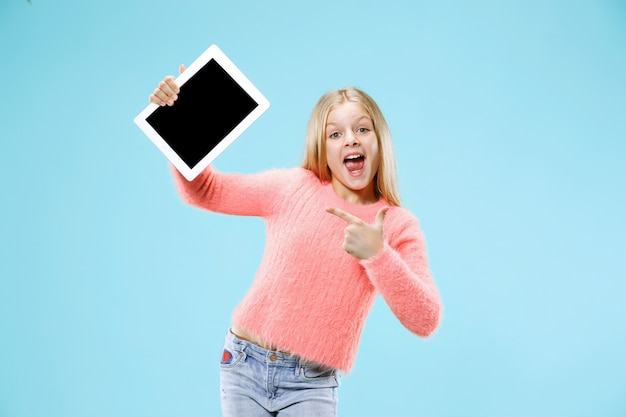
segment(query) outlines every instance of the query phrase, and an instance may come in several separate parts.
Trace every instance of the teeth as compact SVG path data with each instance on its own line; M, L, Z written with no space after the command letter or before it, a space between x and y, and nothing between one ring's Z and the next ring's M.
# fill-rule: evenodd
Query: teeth
M361 155L353 155L349 156L345 158L346 160L357 159L363 156Z

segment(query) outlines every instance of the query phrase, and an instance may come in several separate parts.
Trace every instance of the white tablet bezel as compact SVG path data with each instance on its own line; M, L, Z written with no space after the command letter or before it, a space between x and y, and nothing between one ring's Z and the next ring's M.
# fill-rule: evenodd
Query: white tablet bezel
M203 158L191 169L146 120L160 105L151 103L135 117L134 122L148 137L187 180L191 181L222 153L240 135L269 108L270 103L263 95L234 64L215 44L206 49L185 71L176 78L177 85L181 86L213 59L221 66L258 105L254 110L250 113L228 134Z

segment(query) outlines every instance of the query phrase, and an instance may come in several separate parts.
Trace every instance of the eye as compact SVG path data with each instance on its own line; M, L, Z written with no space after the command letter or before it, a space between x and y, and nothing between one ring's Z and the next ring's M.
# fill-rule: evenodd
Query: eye
M331 134L330 133L329 138L330 138L334 139L339 138L340 135L339 132L335 132Z
M358 131L356 132L361 133L365 133L369 131L369 129L365 127L362 127L356 130Z

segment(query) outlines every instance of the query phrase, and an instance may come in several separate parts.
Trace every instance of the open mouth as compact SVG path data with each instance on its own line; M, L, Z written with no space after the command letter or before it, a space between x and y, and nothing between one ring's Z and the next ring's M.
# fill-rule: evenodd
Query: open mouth
M353 154L346 157L343 162L350 173L354 174L358 174L364 167L365 159L364 155L360 154Z

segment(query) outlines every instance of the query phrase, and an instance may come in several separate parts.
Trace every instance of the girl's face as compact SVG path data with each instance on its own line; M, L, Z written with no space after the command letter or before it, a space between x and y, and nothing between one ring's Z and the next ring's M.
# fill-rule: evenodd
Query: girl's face
M376 201L374 178L378 170L380 160L378 142L372 121L368 113L359 103L347 102L337 106L329 113L325 131L326 153L327 164L332 174L332 185L336 193L345 200L355 203L368 204Z

